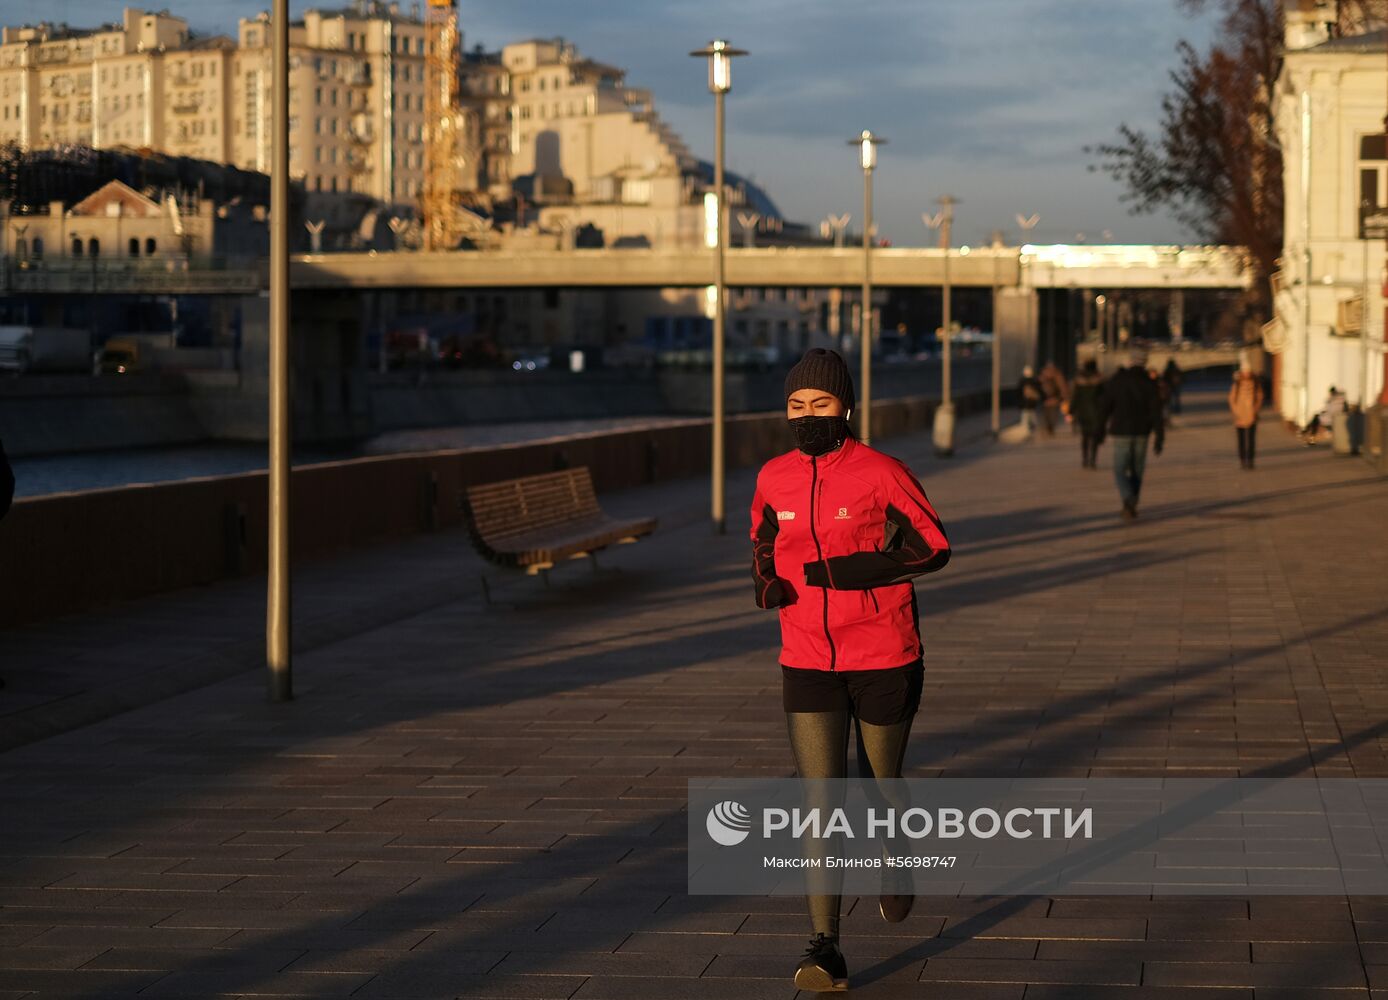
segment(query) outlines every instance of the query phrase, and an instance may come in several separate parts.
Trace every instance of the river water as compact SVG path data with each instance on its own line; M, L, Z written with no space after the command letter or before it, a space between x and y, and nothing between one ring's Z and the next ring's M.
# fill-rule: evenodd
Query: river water
M268 467L266 446L211 443L203 445L145 449L134 449L10 459L16 476L16 495L24 497L257 471ZM372 455L503 445L590 432L678 423L690 418L650 416L477 425L398 431L377 436L352 449L297 449L293 458L296 465Z

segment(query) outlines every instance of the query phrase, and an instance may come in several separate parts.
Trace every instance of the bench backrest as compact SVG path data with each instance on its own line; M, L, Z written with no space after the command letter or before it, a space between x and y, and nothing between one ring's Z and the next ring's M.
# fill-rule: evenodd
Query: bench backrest
M601 515L588 467L584 467L468 487L466 493L473 526L484 540L496 541Z

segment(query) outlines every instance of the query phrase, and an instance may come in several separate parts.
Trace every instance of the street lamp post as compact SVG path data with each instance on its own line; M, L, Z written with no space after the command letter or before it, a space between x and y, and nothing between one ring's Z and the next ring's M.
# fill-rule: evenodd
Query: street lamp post
M1000 230L994 232L991 241L992 270L991 308L992 343L990 353L991 382L990 405L990 430L995 441L1000 433L1000 338L998 328L999 299L1000 293L998 271L998 260L1004 246L1004 237Z
M829 310L827 334L831 337L841 352L847 352L847 339L841 330L842 290L837 284L829 290ZM851 219L850 214L844 213L839 215L829 215L821 224L821 235L827 239L832 231L835 251L843 248L845 231Z
M938 227L941 232L941 245L943 249L942 325L941 336L942 362L941 400L935 412L933 432L934 449L937 456L947 457L953 454L955 417L952 396L951 331L952 326L950 264L953 208L960 200L947 194L938 199L942 211L932 216L923 215L923 221L932 228Z
M1039 214L1035 213L1028 215L1017 213L1015 218L1023 233L1022 244L1029 244L1031 232L1040 221ZM1039 300L1039 293L1034 287L1026 291L1025 299L1026 307L1025 323L1026 331L1025 335L1029 338L1031 334L1032 312L1032 300ZM1054 267L1053 261L1050 266L1053 279ZM1039 315L1037 321L1039 328Z
M272 167L271 174L269 362L269 459L268 466L269 534L266 641L268 698L278 703L292 699L290 589L290 479L291 423L289 361L289 125L289 0L274 0L272 22Z
M712 475L711 518L715 534L725 534L725 376L724 367L726 290L725 271L725 254L728 214L726 209L724 176L725 96L731 86L731 62L733 57L748 54L743 50L735 49L723 40L713 40L705 48L691 52L690 56L707 58L709 73L709 89L715 96L715 139L714 216L716 269L713 344L712 427Z
M863 265L862 304L860 311L860 379L861 389L859 425L859 437L864 444L871 444L871 380L872 312L871 251L873 226L872 177L877 161L877 147L888 141L866 129L847 143L859 147L859 157L864 176Z

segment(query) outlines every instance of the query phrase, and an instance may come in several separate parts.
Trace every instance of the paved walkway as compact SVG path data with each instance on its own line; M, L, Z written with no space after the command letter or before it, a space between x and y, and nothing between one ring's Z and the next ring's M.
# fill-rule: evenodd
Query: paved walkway
M752 606L741 512L750 484L746 473L733 479L735 531L712 538L699 516L705 488L690 483L617 498L613 506L650 509L671 521L651 540L621 552L596 582L582 569L506 588L507 606L489 609L465 593L300 656L295 703L266 706L258 674L245 674L0 755L0 997L260 996L624 998L793 997L789 976L808 931L800 899L687 896L682 805L686 777L791 774L778 698L775 617ZM972 443L948 463L930 459L927 435L890 443L919 472L957 547L948 570L918 587L928 647L928 687L906 762L909 775L1235 775L1252 771L1388 777L1386 484L1359 462L1299 448L1268 422L1258 471L1241 472L1215 397L1204 397L1153 464L1140 522L1122 523L1108 473L1083 471L1069 437L1015 448ZM905 924L882 924L872 899L847 898L843 932L857 994L868 997L1199 1000L1388 996L1388 899L923 898ZM371 574L349 582L360 594L393 578L383 552ZM147 621L140 642L158 642L162 623Z

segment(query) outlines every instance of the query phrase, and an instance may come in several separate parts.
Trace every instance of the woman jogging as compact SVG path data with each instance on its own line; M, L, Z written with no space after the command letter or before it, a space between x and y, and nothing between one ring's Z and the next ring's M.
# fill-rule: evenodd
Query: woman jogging
M787 416L798 447L767 462L760 471L750 513L756 605L780 610L783 701L792 753L800 779L846 779L849 728L855 725L859 775L880 781L899 778L911 723L921 696L923 667L914 577L943 568L951 552L942 525L919 483L904 463L864 444L850 434L848 421L854 402L853 382L843 359L833 351L813 348L791 369L785 381ZM817 875L808 898L813 937L795 973L795 986L809 991L847 988L847 968L839 947L840 873ZM884 882L878 906L884 919L896 923L907 916L915 898L896 880Z

